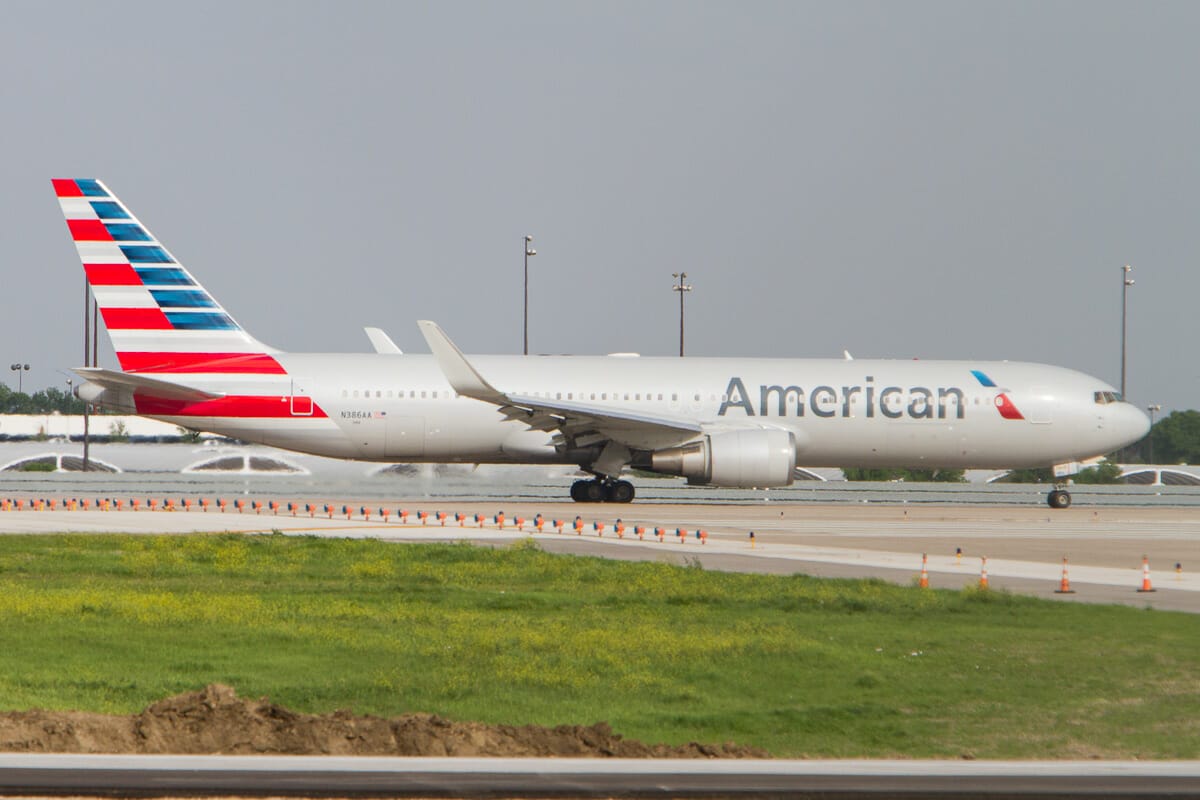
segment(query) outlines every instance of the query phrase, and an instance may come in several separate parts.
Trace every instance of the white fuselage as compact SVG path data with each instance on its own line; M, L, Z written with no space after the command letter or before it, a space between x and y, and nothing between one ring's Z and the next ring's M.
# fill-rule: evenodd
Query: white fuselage
M1113 402L1113 387L1077 371L1033 363L870 360L687 358L608 356L472 356L471 362L500 392L638 415L693 420L707 433L746 426L787 429L795 435L798 464L815 467L884 466L1004 468L1045 466L1085 459L1113 451L1146 435L1146 416L1128 402ZM555 433L530 429L521 419L508 419L495 405L455 394L433 356L398 354L279 354L275 356L288 375L180 376L189 386L277 401L279 413L263 416L208 416L143 413L180 425L313 454L362 460L491 463L576 463L574 456L555 445Z

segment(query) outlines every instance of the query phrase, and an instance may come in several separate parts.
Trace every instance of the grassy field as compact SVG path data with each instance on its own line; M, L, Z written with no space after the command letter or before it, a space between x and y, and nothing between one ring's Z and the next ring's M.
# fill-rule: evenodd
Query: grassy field
M549 555L530 545L496 551L464 545L394 545L372 541L237 535L157 536L0 536L0 707L69 708L128 713L164 696L219 681L306 712L345 708L382 715L424 710L463 720L545 724L609 722L622 734L648 741L732 741L764 747L778 756L1044 757L1200 757L1200 619L1192 615L1041 601L992 592L919 590L876 582L715 573L693 568Z

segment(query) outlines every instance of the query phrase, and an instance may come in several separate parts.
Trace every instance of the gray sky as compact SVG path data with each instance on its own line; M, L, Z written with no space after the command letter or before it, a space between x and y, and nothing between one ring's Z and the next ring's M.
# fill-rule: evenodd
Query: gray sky
M271 345L294 351L368 351L362 325L383 326L405 351L426 352L414 320L436 319L466 352L521 352L522 235L532 233L539 255L531 261L531 349L536 352L672 354L677 348L678 304L670 273L684 269L696 290L687 296L688 353L705 355L908 357L1033 360L1069 366L1118 383L1122 264L1134 264L1129 317L1129 395L1139 404L1200 408L1200 368L1188 343L1197 331L1200 108L1195 91L1200 3L666 3L150 3L8 2L0 35L4 312L0 319L0 379L14 360L33 364L25 386L63 385L57 370L81 364L82 272L49 184L50 177L102 178L247 329Z

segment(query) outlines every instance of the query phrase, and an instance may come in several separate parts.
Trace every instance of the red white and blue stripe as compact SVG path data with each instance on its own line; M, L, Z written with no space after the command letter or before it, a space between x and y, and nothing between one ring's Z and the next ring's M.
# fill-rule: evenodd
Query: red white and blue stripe
M104 184L94 179L56 179L52 182L122 369L128 372L231 374L285 374L285 370L271 354L275 351L248 335L216 301Z

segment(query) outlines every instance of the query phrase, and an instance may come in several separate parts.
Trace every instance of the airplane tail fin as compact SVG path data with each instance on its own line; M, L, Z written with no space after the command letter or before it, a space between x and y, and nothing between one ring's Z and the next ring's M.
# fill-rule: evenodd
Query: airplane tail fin
M103 183L94 179L56 179L52 182L122 370L133 373L282 374L286 371L271 354L279 352L256 340L239 325Z

